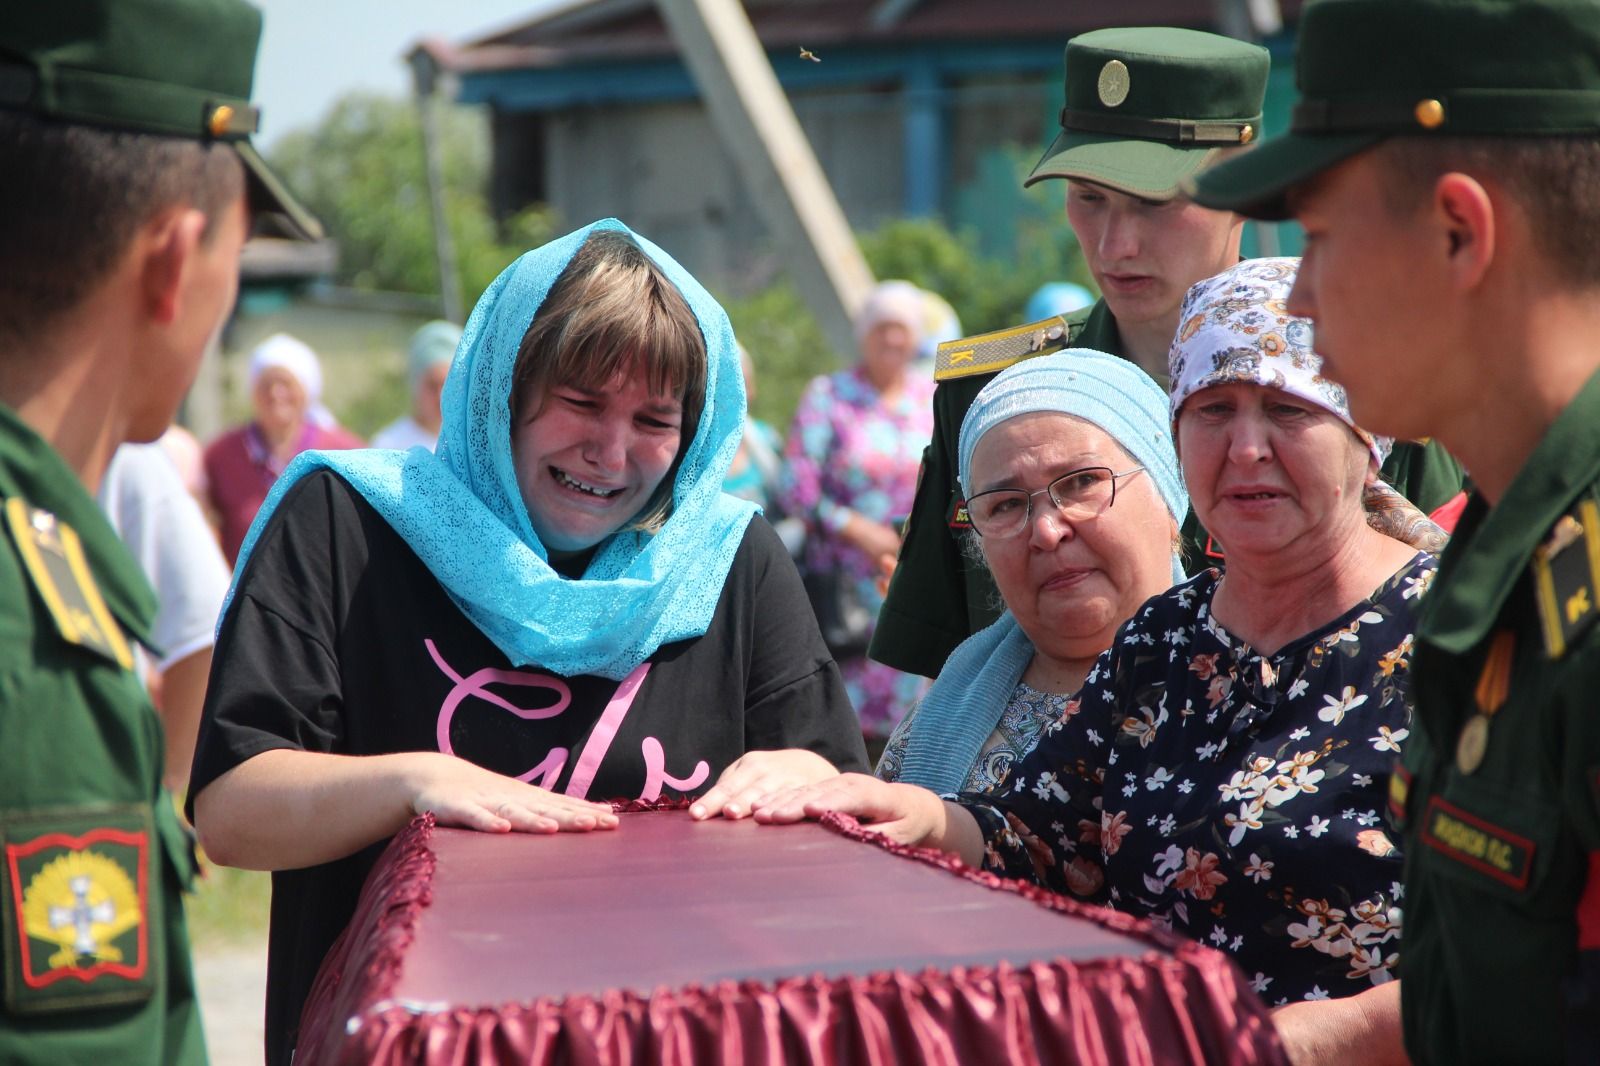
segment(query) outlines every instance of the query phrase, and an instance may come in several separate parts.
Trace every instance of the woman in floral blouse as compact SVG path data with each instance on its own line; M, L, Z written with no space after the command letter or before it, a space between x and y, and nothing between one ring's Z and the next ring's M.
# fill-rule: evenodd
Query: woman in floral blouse
M755 804L760 821L787 821L835 809L855 814L896 839L952 851L971 863L1152 919L1230 952L1267 1002L1286 1006L1278 1022L1291 1051L1338 1056L1400 1049L1397 973L1401 926L1401 857L1386 821L1388 776L1409 732L1408 664L1417 603L1434 575L1434 558L1391 532L1438 549L1438 532L1413 513L1397 514L1376 473L1387 445L1352 425L1341 388L1320 376L1308 323L1285 312L1297 260L1252 260L1190 289L1170 358L1171 406L1187 489L1201 522L1227 548L1227 574L1208 571L1145 603L1090 672L1084 687L997 793L941 799L924 789L853 774L767 797ZM1364 496L1382 500L1369 518Z
M884 558L898 554L899 536L892 523L911 509L922 450L931 435L933 380L914 366L926 311L926 294L908 281L888 281L874 289L854 323L862 358L856 366L814 379L801 397L787 441L785 473L778 497L784 513L801 518L807 526L802 571L837 576L864 619L875 620L883 598L877 587ZM833 649L866 737L881 742L924 689L923 679L868 661L864 654L870 627L857 634L859 649L846 653Z

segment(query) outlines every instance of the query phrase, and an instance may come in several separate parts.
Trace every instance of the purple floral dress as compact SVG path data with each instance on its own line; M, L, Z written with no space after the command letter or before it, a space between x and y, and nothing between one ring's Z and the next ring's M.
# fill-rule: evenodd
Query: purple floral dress
M1335 622L1266 656L1226 631L1209 613L1218 573L1210 570L1145 603L1091 670L1083 688L996 792L958 797L978 820L986 840L986 867L1156 921L1232 954L1257 992L1270 1004L1348 996L1397 977L1402 919L1401 851L1386 819L1389 774L1410 732L1409 664L1416 606L1437 570L1433 557L1423 552Z
M804 518L808 533L803 562L808 570L837 572L855 581L863 603L876 615L883 598L877 589L878 563L842 540L840 534L852 512L886 525L910 512L922 453L932 434L933 380L912 369L899 396L887 405L859 367L813 379L800 400L786 448L787 467L780 495L785 512ZM867 737L886 738L904 712L921 696L927 681L860 658L839 663L848 691Z

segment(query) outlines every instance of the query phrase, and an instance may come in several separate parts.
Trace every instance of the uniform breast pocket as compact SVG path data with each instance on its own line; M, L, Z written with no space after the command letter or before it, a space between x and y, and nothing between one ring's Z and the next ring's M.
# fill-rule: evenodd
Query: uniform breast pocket
M1539 910L1548 884L1559 815L1553 804L1482 781L1457 776L1424 802L1412 804L1408 816L1415 824L1415 841L1423 854L1417 858L1441 874L1535 912Z
M160 907L151 907L152 894L159 899L160 887L152 883L152 849L163 847L154 831L150 809L142 804L85 806L0 812L0 841L4 864L0 884L0 948L4 957L4 1010L14 1015L120 1006L144 1001L154 993L152 952L163 931L152 926Z

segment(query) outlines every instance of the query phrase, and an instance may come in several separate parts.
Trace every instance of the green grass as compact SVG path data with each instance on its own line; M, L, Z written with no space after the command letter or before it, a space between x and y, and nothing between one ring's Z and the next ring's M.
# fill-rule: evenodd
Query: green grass
M221 867L207 863L205 876L198 881L196 892L188 898L187 912L191 943L197 948L255 942L265 939L269 919L270 873Z

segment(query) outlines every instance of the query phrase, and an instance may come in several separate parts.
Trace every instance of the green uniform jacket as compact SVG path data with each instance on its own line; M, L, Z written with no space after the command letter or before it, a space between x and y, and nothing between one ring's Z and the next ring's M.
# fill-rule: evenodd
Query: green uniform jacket
M206 1061L180 894L194 878L193 854L160 780L164 733L136 674L111 657L66 639L27 564L24 542L0 513L0 838L5 860L0 865L0 1063L183 1064ZM70 467L10 410L0 405L0 501L9 511L19 499L74 530L82 546L81 584L68 577L55 586L56 608L94 602L82 590L94 587L123 632L146 638L156 602L142 574ZM46 516L38 516L38 527L59 532Z
M1391 790L1391 809L1402 816L1406 839L1402 1005L1407 1048L1414 1063L1515 1063L1600 1062L1600 627L1595 626L1600 580L1600 509L1584 513L1600 496L1600 379L1597 373L1554 424L1496 507L1472 498L1443 557L1435 584L1421 605L1413 667L1416 718ZM1463 727L1480 715L1480 695L1492 710L1480 764L1466 773L1457 753ZM1551 579L1542 598L1534 559L1562 526L1569 542L1551 561ZM1501 684L1483 675L1492 644L1509 641L1514 652ZM1544 604L1555 611L1562 648L1548 643L1540 616Z
M935 678L952 651L966 638L996 620L1004 607L986 568L962 556L957 523L962 498L957 479L958 440L962 421L978 391L996 375L991 373L942 380L935 392L933 437L927 449L898 562L869 650L870 658L904 671ZM1460 466L1439 445L1398 444L1382 470L1388 482L1428 513L1459 493L1463 480ZM1103 300L1068 317L1068 345L1126 357L1115 320ZM1183 526L1185 562L1191 573L1218 563L1221 557L1192 513Z

